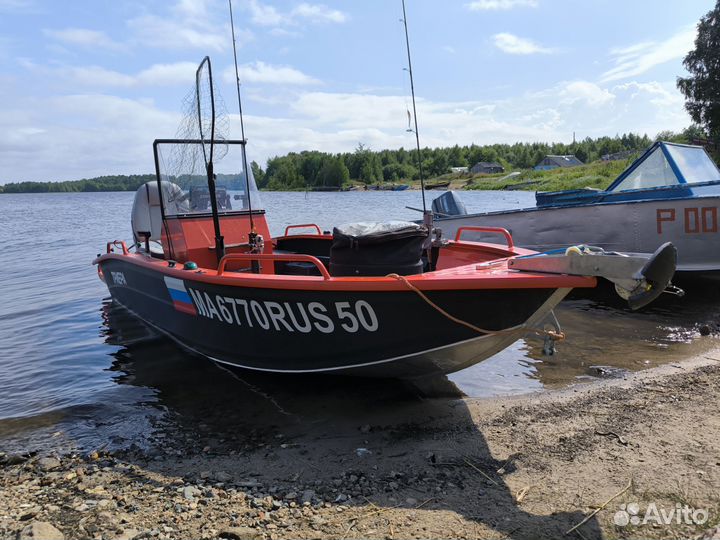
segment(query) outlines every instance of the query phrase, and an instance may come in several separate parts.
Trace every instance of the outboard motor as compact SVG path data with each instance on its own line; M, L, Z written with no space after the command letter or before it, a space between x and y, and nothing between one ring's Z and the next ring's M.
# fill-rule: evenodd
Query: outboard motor
M151 181L143 185L136 191L131 214L131 224L134 241L141 246L145 246L145 251L150 255L163 257L163 250L161 242L162 226L162 216L160 195L157 181ZM182 189L177 185L167 181L162 182L166 200L175 202L180 200L183 195Z
M447 191L432 201L432 206L431 206L433 213L441 217L450 216L465 215L468 213L466 208L459 196L455 191Z

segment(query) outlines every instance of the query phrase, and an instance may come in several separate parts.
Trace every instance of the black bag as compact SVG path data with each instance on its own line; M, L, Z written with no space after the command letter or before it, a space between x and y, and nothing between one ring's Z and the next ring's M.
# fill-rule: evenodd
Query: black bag
M382 276L392 273L407 275L422 273L423 266L422 255L422 246L428 235L427 227L410 222L393 221L385 223L371 222L362 222L333 228L333 240L330 253L330 273L334 276Z

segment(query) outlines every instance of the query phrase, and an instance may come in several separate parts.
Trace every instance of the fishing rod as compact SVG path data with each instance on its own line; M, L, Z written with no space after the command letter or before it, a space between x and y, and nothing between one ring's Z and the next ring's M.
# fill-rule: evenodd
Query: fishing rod
M235 69L237 93L240 121L242 142L241 147L243 167L245 173L247 200L248 208L250 219L250 226L251 230L249 240L252 245L256 236L252 211L252 205L250 189L250 182L249 178L250 172L247 165L246 148L246 142L244 128L243 112L241 98L239 73L236 48L236 39L234 29L234 25L232 4L232 0L228 0L229 6L233 47L234 65Z
M414 131L416 139L418 167L420 178L423 207L423 212L427 212L425 192L425 187L422 163L421 151L419 138L415 96L414 87L414 83L411 59L409 38L407 21L405 4L405 0L402 0L403 21L404 27L408 65L408 69L410 81L413 110L414 126Z

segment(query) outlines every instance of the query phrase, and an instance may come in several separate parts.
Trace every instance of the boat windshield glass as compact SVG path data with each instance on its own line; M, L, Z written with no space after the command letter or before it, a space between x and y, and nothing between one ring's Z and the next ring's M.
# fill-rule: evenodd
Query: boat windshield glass
M720 171L702 147L691 147L667 145L667 149L681 172L687 183L695 183L711 181L720 179Z
M675 185L680 183L671 166L660 147L659 146L641 163L619 184L612 191L621 191Z
M668 186L686 183L697 183L718 180L720 179L720 171L702 147L695 147L669 144L665 143L664 148L668 151L672 161L681 174L682 178L677 175L661 146L658 146L611 191L620 191Z
M158 142L157 147L157 158L160 177L163 182L162 199L165 216L196 214L210 214L212 210L204 157L201 143L180 142ZM243 163L241 145L227 140L215 147L214 171L215 175L215 190L218 212L222 214L248 210L251 206L253 211L263 209L256 183L251 169L249 175L249 183L250 189L248 194L245 175L242 169Z

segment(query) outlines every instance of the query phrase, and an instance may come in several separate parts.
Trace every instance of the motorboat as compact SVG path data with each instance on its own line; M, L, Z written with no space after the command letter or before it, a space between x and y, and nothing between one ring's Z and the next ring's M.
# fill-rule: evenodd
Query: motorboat
M449 192L434 200L435 224L450 236L466 226L503 227L508 228L518 246L541 251L563 248L581 242L608 250L627 252L652 252L659 244L670 242L678 249L677 271L696 275L720 272L720 231L718 227L718 217L720 202L720 171L703 147L665 142L655 142L604 190L588 189L536 193L536 206L495 212L468 213L456 193ZM483 240L482 233L471 233L468 239Z
M194 91L178 138L153 141L156 178L136 191L131 218L133 242L111 241L94 262L114 301L186 348L219 362L247 369L281 373L336 373L407 378L457 371L493 355L532 330L550 338L555 331L544 323L554 308L573 288L594 287L597 275L612 279L634 308L651 301L666 288L674 271L675 251L669 243L650 255L627 256L579 247L568 253L540 253L517 247L511 234L503 228L460 227L454 239L447 239L433 226L431 211L425 212L426 224L396 221L348 223L323 232L316 224L289 225L283 235L272 238L251 169L247 166L246 139L230 140L220 131L216 111L210 60L206 57L198 68ZM462 235L482 230L503 239L501 244L466 240ZM229 186L245 187L237 192L215 184L219 177Z

